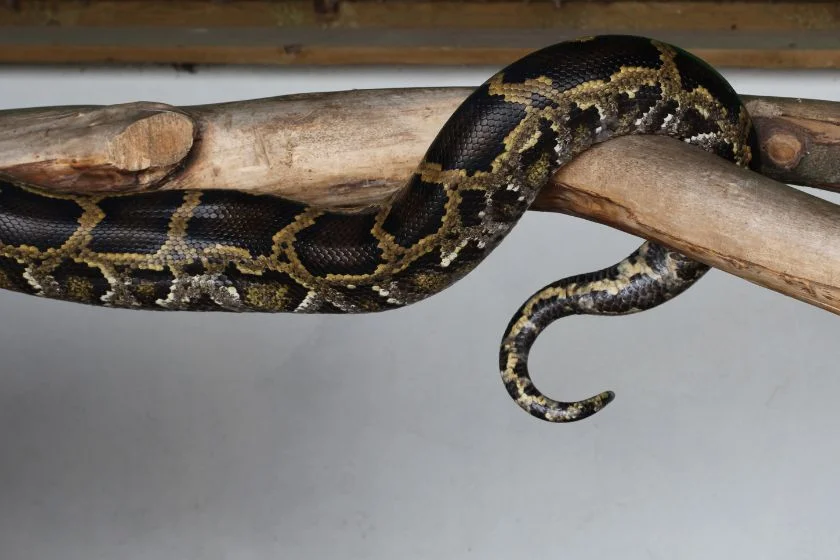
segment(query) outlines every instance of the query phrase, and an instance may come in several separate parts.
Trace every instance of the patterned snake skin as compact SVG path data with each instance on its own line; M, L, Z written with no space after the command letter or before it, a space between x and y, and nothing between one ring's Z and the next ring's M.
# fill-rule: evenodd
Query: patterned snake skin
M228 191L169 191L113 196L56 195L12 180L0 180L0 287L39 296L121 308L319 313L356 313L388 310L416 302L445 289L480 263L514 226L556 170L595 143L625 134L663 134L679 138L744 166L756 149L750 118L735 92L710 66L678 48L649 39L626 36L601 36L558 44L526 56L492 77L464 102L448 121L405 187L384 204L353 213L330 211L279 198ZM648 243L612 268L559 281L535 293L512 318L502 341L500 366L505 386L516 402L533 416L555 422L579 420L595 413L613 398L609 392L578 402L557 402L542 395L531 382L527 367L528 352L538 334L555 319L573 314L620 315L652 308L686 290L708 267L653 243Z

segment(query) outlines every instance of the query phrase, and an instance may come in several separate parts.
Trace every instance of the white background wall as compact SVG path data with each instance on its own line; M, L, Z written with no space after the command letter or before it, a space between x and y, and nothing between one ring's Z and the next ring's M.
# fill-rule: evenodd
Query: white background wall
M574 318L561 321L540 337L531 365L538 383L550 395L576 399L610 387L618 393L615 403L591 420L567 426L539 423L512 404L497 373L498 342L510 315L532 291L560 277L607 266L628 254L639 241L624 234L567 216L529 214L490 258L458 285L414 307L381 315L345 317L178 314L96 309L8 293L0 293L0 558L7 560L338 558L342 559L571 558L835 558L840 542L839 468L840 318L716 271L680 298L654 311L623 319ZM199 69L195 75L166 68L76 69L0 68L0 108L151 100L190 105L298 92L402 86L477 85L494 69ZM727 71L739 92L840 100L840 73Z

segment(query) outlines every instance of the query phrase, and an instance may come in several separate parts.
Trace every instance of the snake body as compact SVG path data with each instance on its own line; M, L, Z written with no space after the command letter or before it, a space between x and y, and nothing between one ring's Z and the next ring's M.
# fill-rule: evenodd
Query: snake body
M139 194L83 196L53 194L10 179L0 180L0 287L50 298L121 308L318 313L350 313L384 311L417 302L446 288L478 265L516 224L554 172L592 144L625 134L666 134L747 166L756 147L750 119L734 90L708 65L677 47L641 37L600 36L552 45L512 64L483 83L452 115L405 186L383 204L352 212L332 211L273 196L227 191L162 191ZM517 403L533 415L550 421L575 421L596 412L613 398L609 392L578 402L561 403L543 396L531 382L527 368L528 352L538 333L554 320L570 314L625 314L651 308L684 291L708 268L660 245L647 243L614 267L556 282L533 295L512 318L502 341L500 367L506 388Z

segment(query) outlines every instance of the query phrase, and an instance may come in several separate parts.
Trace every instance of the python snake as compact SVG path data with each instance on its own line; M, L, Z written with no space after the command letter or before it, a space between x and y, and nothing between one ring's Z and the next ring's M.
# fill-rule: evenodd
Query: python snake
M336 212L273 196L227 191L165 191L119 195L59 195L7 178L0 181L0 287L40 296L120 308L321 313L381 312L416 302L445 289L480 263L514 226L556 170L595 143L625 134L661 134L673 136L746 167L757 150L750 117L730 85L707 64L675 46L638 36L598 36L554 45L529 55L500 71L475 91L452 115L403 189L382 204L353 212ZM620 315L652 308L686 290L709 268L658 244L649 242L611 268L562 280L537 291L517 312L504 333L499 365L507 391L521 407L536 417L557 423L582 419L601 409L614 397L610 391L579 402L559 402L542 395L532 383L527 367L528 353L538 334L556 319L573 314Z

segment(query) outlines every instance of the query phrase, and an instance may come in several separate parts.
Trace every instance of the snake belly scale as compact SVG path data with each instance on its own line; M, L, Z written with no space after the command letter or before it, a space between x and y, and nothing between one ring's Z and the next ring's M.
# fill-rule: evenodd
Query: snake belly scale
M272 196L229 191L162 191L136 194L97 196L57 195L7 178L0 180L0 287L40 296L120 308L318 313L350 313L384 311L413 303L441 291L477 266L514 226L556 170L595 143L625 134L662 134L675 137L746 166L757 149L750 119L734 90L711 67L679 48L639 36L597 36L555 45L529 55L494 75L465 101L449 119L404 188L380 205L352 212L338 212ZM503 337L499 364L507 391L520 406L538 418L556 422L579 420L599 410L613 398L609 392L578 402L559 402L542 395L531 381L527 367L528 351L539 333L554 320L572 314L620 315L651 308L681 293L705 272L708 267L650 241L614 267L558 281L533 294L513 317Z

